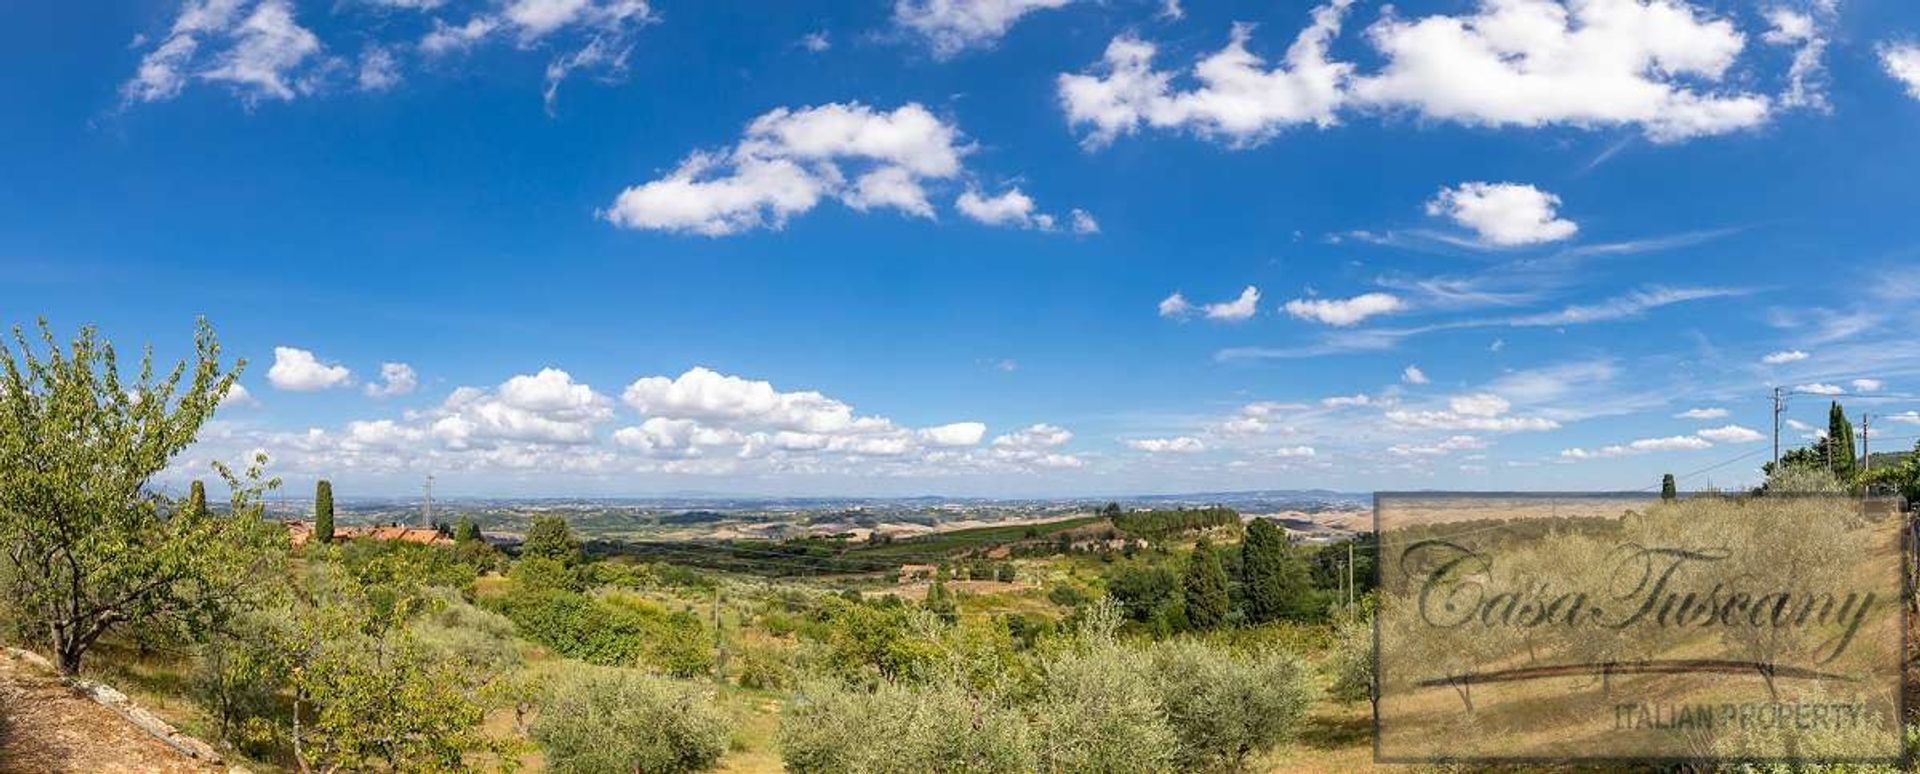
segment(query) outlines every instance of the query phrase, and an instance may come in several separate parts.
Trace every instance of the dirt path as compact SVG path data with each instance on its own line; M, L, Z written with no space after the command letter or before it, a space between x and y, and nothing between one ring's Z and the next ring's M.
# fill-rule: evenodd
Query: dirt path
M71 690L44 668L0 651L0 749L0 773L31 772L37 774L151 772L164 774L213 772L222 770L187 757L133 725L113 711Z

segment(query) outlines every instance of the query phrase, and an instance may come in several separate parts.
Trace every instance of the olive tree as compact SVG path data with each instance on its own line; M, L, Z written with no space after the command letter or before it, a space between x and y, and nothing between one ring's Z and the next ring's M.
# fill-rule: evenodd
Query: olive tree
M562 674L532 727L532 735L544 750L548 767L555 772L582 774L614 774L620 772L689 772L713 769L726 749L729 731L725 718L702 691L690 685L625 669L580 666Z
M43 319L39 326L39 349L16 327L12 345L0 348L0 559L9 569L4 597L29 629L40 633L63 673L78 672L84 656L102 636L122 625L169 621L192 633L211 631L229 617L246 592L265 536L257 508L238 509L217 518L203 508L181 507L153 491L151 480L191 443L233 384L244 362L224 365L215 335L204 320L197 326L194 357L158 376L148 348L133 383L124 382L114 348L85 326L64 349Z

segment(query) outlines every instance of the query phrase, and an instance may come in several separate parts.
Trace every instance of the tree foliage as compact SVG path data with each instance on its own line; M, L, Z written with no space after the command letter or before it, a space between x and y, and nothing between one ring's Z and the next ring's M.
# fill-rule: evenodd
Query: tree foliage
M1240 573L1246 618L1250 623L1263 623L1304 614L1309 604L1311 589L1307 565L1297 554L1283 530L1268 519L1254 519L1248 526L1241 545Z
M222 518L167 502L150 489L151 479L191 442L233 384L244 362L225 367L212 329L202 320L196 332L194 358L158 375L149 349L132 384L123 382L115 349L86 326L63 349L43 320L38 353L20 328L14 329L14 347L0 346L0 487L0 544L10 569L5 595L32 629L42 633L62 672L77 672L87 651L106 633L128 622L169 622L195 635L220 628L246 595L272 533L262 525L256 503L244 503Z
M333 494L330 481L323 479L316 482L314 527L313 539L323 545L333 543L335 529L335 521Z
M1187 623L1195 629L1213 629L1226 623L1230 607L1230 601L1227 576L1209 540L1203 537L1197 543L1189 559L1183 582L1183 590Z
M703 691L692 686L624 669L577 667L563 671L532 727L532 737L542 746L549 769L560 774L621 774L629 771L666 774L701 771L715 767L727 747L728 722Z
M580 559L580 546L569 525L563 517L555 515L533 516L521 548L521 556L557 560L570 565Z

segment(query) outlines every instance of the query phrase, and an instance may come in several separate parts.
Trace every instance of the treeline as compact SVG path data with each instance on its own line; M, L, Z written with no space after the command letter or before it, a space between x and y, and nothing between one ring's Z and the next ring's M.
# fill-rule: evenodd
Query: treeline
M1239 525L1241 521L1240 514L1235 509L1219 506L1188 509L1123 511L1117 503L1108 503L1100 513L1111 521L1117 530L1129 536L1150 539L1156 539L1182 534Z
M1185 631L1199 631L1284 620L1323 621L1345 572L1320 568L1324 552L1292 544L1282 529L1266 518L1248 522L1244 537L1237 547L1221 548L1203 536L1183 561L1168 561L1144 554L1117 564L1107 577L1106 591L1118 602L1124 617L1161 638ZM1315 579L1324 577L1332 585L1320 586Z

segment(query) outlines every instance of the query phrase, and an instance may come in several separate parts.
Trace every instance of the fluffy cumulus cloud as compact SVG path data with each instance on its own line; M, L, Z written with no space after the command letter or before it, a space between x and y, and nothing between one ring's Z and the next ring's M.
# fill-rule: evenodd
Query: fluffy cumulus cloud
M1103 145L1143 127L1186 131L1241 147L1261 144L1287 128L1309 124L1325 127L1335 123L1352 65L1328 60L1328 49L1352 0L1338 0L1314 9L1311 24L1296 37L1280 64L1271 66L1247 48L1254 27L1236 23L1225 47L1201 60L1192 70L1193 86L1184 89L1174 86L1175 73L1154 69L1155 45L1126 34L1111 41L1100 64L1085 73L1060 75L1056 87L1070 126L1088 128L1083 141L1091 148Z
M417 374L411 366L405 363L390 362L381 364L381 382L367 384L363 390L369 397L380 398L395 397L412 393L417 388L419 383Z
M275 359L267 374L270 385L282 390L301 392L324 390L349 384L351 379L351 371L344 366L322 362L312 351L292 347L280 346L274 349Z
M1189 454L1205 451L1205 445L1200 439L1189 436L1180 436L1169 438L1130 439L1125 442L1128 447L1136 450L1155 454L1166 453Z
M936 57L947 58L969 49L991 46L1007 33L1016 22L1033 12L1059 8L1068 4L1071 0L896 0L894 7L894 21L902 28L924 39L931 47Z
M1412 385L1423 385L1428 384L1430 380L1423 370L1416 365L1408 365L1402 372L1401 379L1404 383Z
M510 442L549 444L586 444L594 441L596 428L613 417L613 400L574 380L570 373L556 368L545 368L534 374L516 375L492 390L469 387L456 388L429 417L432 436L456 449Z
M1812 383L1796 385L1792 389L1796 392L1819 395L1842 395L1847 391L1841 386L1829 383L1817 383Z
M1368 30L1367 37L1386 61L1380 72L1355 79L1354 99L1381 108L1408 110L1426 119L1487 126L1635 127L1654 141L1672 141L1751 128L1766 121L1773 107L1770 97L1722 86L1723 78L1745 48L1746 38L1729 19L1715 18L1681 0L1482 0L1471 13L1406 19L1388 16Z
M810 211L824 199L833 199L857 210L889 209L917 217L934 218L928 187L932 184L956 180L964 175L963 159L971 150L958 128L914 102L886 112L860 103L831 103L807 108L778 108L753 120L735 146L718 152L695 152L664 177L625 189L601 216L621 227L720 236L761 228L782 228L789 218ZM956 204L963 215L988 224L1052 229L1054 217L1037 212L1032 199L1016 188L992 197L969 187Z
M1769 365L1778 365L1802 361L1810 357L1809 353L1799 350L1785 350L1769 353L1761 358L1761 363Z
M1676 418L1707 420L1723 418L1729 415L1728 409L1716 407L1700 407L1690 409L1675 415Z
M227 408L258 405L258 401L244 385L235 382L221 398L218 403L218 408Z
M1058 94L1069 124L1086 128L1085 143L1094 148L1144 127L1186 131L1241 147L1257 144L1294 125L1332 126L1344 113L1408 113L1423 119L1481 126L1631 128L1660 143L1755 128L1783 108L1824 108L1822 59L1831 4L1817 3L1813 13L1770 12L1764 42L1796 51L1778 97L1749 90L1728 75L1747 48L1748 36L1733 23L1683 0L1481 0L1464 12L1408 18L1389 9L1364 32L1380 65L1367 73L1328 54L1350 2L1338 0L1315 9L1312 21L1294 40L1282 64L1270 67L1249 49L1252 27L1237 25L1227 47L1200 60L1190 85L1176 86L1176 73L1153 68L1156 46L1129 34L1113 39L1100 63L1084 72L1059 76ZM1916 58L1908 51L1898 59L1911 69ZM1898 57L1882 49L1890 72Z
M1908 95L1915 99L1920 99L1920 43L1903 42L1879 46L1878 52L1881 63L1886 73L1904 86Z
M1884 381L1879 379L1867 378L1858 378L1850 381L1849 384L1855 391L1864 392L1876 392L1880 390L1884 387Z
M1345 299L1296 299L1288 301L1284 306L1285 311L1293 317L1339 327L1351 326L1375 316L1393 313L1405 308L1405 301L1389 293L1373 292Z
M1428 215L1448 218L1475 233L1480 243L1500 247L1516 247L1562 240L1573 236L1578 229L1576 224L1557 215L1560 197L1529 185L1512 183L1467 182L1453 188L1442 189L1437 196L1425 205Z
M1258 304L1261 294L1257 287L1249 285L1244 288L1238 296L1220 301L1196 305L1192 303L1181 293L1176 291L1158 303L1157 307L1158 315L1164 318L1184 320L1197 314L1207 319L1224 322L1240 322L1251 318L1258 312Z
M1488 444L1475 436L1462 434L1451 436L1435 443L1427 444L1396 444L1388 448L1388 454L1405 457L1414 456L1441 456L1464 450L1477 450L1486 448Z
M326 28L339 30L339 38L360 42L358 57L339 53L301 21L292 0L184 0L166 33L145 46L137 71L120 89L127 104L171 100L195 81L228 84L244 101L283 100L345 88L374 92L389 90L403 81L403 70L416 59L439 60L498 38L521 50L551 50L557 52L546 69L545 95L550 107L560 82L573 72L590 69L610 78L624 71L634 32L655 20L646 0L507 0L489 4L485 10L450 21L440 0L366 0L326 6L309 5L308 12L333 14Z
M1082 458L1057 450L1073 438L1071 431L1055 425L1039 423L994 438L991 444L990 453L996 460L1043 468L1078 468L1085 464Z
M1256 313L1260 294L1258 288L1250 285L1244 288L1238 296L1230 300L1207 304L1203 307L1202 312L1207 319L1223 321L1240 321L1249 319Z

